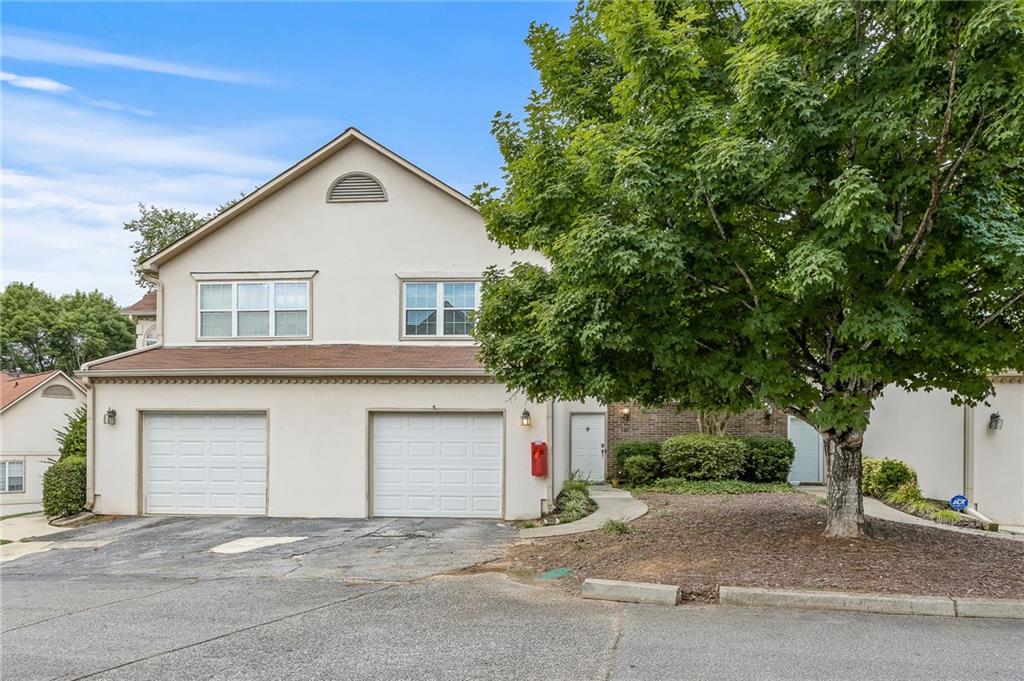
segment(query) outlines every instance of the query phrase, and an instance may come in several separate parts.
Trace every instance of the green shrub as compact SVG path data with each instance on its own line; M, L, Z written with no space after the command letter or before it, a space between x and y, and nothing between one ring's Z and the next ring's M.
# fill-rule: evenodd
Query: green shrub
M791 467L795 456L795 446L788 438L774 437L745 437L741 438L746 447L746 454L740 478L747 481L756 482L786 482Z
M662 443L650 441L638 441L636 442L622 442L615 445L614 450L614 460L618 462L630 457L640 455L646 455L655 458L660 464Z
M961 520L960 514L950 509L937 509L929 515L930 519L943 524L955 524Z
M673 437L665 441L662 446L663 471L669 476L694 480L725 480L738 478L743 468L745 457L746 447L743 441L737 437L690 434Z
M623 535L631 532L630 526L624 521L613 519L608 519L601 528L610 534L619 535Z
M787 483L755 483L737 480L705 481L696 481L677 478L662 478L645 487L641 491L688 495L703 495L728 494L793 492L793 488Z
M637 454L620 459L616 458L619 477L631 485L644 485L656 480L660 469L659 461L654 457L648 454Z
M580 479L569 479L563 482L562 493L577 492L581 492L589 495L589 487L590 485L588 481Z
M923 500L923 496L916 482L909 482L903 484L894 491L888 494L885 499L888 503L899 506L909 505Z
M66 415L68 420L64 428L56 431L57 435L58 447L60 454L59 458L62 459L73 456L86 456L87 438L87 415L85 406L80 406L72 413Z
M86 458L81 456L70 456L55 462L45 472L43 478L43 509L46 516L57 517L72 515L81 511L84 507L86 499Z
M892 459L865 459L862 463L862 492L871 496L881 499L885 499L904 485L911 482L916 486L917 482L916 473L904 462Z

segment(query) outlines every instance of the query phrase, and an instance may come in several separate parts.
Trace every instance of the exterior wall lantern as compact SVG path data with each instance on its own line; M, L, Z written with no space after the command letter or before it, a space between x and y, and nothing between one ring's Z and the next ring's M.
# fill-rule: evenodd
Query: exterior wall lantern
M112 426L116 424L116 410L112 408L108 408L103 417L103 422L104 424Z
M530 427L532 424L532 418L530 412L525 408L522 413L520 418L520 422L523 427Z
M629 420L631 411L629 405L621 406L620 413L623 418Z
M999 412L995 412L990 415L989 423L988 426L989 430L995 431L1002 430L1004 421Z

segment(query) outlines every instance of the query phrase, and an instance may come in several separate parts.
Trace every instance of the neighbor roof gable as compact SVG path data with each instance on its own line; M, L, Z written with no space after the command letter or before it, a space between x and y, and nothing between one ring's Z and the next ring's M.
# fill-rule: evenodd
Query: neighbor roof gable
M298 162L192 232L169 245L139 265L143 271L155 273L160 266L189 248L316 167L355 141L361 142L406 170L412 173L474 211L478 210L468 197L361 132L354 127L350 127L328 143Z
M10 373L3 373L0 381L0 412L6 411L15 404L21 401L26 397L59 376L63 377L84 395L87 391L82 385L59 370L53 370L36 374L22 375L16 378Z

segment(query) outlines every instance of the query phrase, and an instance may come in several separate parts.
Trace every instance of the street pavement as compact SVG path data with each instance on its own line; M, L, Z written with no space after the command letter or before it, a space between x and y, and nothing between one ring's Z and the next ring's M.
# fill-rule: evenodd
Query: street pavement
M4 681L42 679L549 679L1024 679L1024 622L692 606L667 607L584 601L555 586L491 572L460 572L463 568L498 557L515 535L507 525L493 521L387 520L326 521L255 518L132 518L53 535L63 547L4 563L0 576L2 628L0 674ZM210 554L209 549L226 541L253 536L307 538L238 554Z

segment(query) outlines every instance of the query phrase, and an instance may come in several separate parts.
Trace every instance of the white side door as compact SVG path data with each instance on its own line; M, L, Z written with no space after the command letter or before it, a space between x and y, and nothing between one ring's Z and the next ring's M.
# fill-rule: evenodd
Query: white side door
M605 418L604 414L571 414L571 471L583 478L595 482L604 482L606 475Z
M792 483L819 483L823 481L822 468L822 440L820 435L812 426L801 420L794 417L789 417L789 438L793 443L796 451L794 460L789 473L788 481Z
M197 413L146 413L143 417L143 512L165 514L207 514L262 515L266 513L266 467L267 455L266 418L265 414Z

